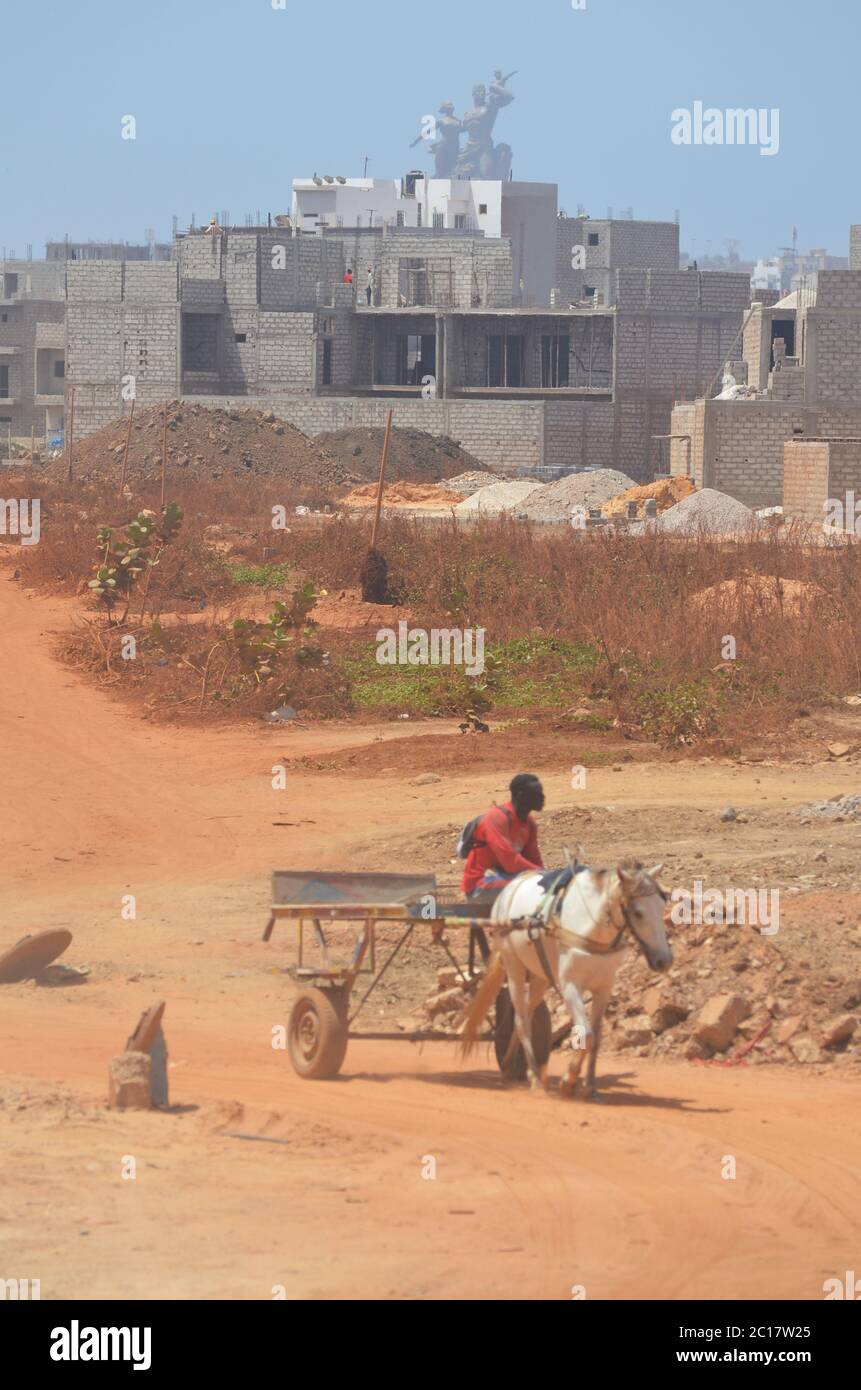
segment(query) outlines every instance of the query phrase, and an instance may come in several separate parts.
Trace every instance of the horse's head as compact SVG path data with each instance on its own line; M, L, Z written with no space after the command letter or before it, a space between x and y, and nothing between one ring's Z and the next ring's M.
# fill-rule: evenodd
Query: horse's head
M662 973L672 965L673 957L664 926L664 910L668 895L658 880L663 865L659 864L647 871L637 861L625 860L617 866L616 875L617 883L611 891L611 914L615 917L618 910L620 921L616 924L623 927L633 936L651 969Z

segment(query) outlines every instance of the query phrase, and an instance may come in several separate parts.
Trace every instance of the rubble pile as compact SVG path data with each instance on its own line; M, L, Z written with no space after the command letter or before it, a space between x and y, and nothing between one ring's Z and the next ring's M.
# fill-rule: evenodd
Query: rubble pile
M861 1061L861 930L847 928L849 940L839 972L833 964L820 968L814 958L794 958L780 946L780 939L738 924L671 927L675 963L667 975L655 975L635 949L627 948L605 1020L602 1049L609 1053L629 1051L640 1057L664 1057L714 1063L834 1065ZM423 1026L458 1035L474 982L465 982L452 967L438 971L437 991L413 1012ZM557 1036L572 1025L568 1013L553 989L546 996Z
M796 813L802 820L824 819L838 822L861 819L861 793L854 794L838 794L828 800L814 801L798 809Z
M481 489L495 483L505 482L506 478L492 473L475 470L467 470L466 472L444 480L438 485L447 490L459 493L463 497L470 496Z

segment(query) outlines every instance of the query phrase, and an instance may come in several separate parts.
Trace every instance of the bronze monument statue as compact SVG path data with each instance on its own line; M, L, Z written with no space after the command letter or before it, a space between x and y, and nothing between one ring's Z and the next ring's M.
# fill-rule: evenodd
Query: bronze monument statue
M506 180L511 172L512 150L507 144L493 145L493 132L498 112L516 99L506 85L516 72L504 76L501 70L497 70L489 87L478 83L473 89L473 106L460 120L455 116L453 102L444 102L440 108L441 119L436 121L436 141L424 146L435 158L434 178ZM466 142L460 149L460 133L465 132ZM421 143L422 135L412 145Z

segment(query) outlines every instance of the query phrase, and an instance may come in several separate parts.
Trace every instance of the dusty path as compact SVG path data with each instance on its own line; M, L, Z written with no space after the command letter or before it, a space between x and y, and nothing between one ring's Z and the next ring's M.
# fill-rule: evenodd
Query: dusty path
M43 1296L268 1297L281 1284L289 1297L570 1298L573 1284L595 1297L821 1298L823 1279L858 1266L861 1121L851 1080L762 1067L730 1070L604 1058L608 1097L596 1107L504 1089L486 1057L461 1069L447 1043L427 1048L353 1043L342 1080L321 1084L299 1082L271 1041L272 1028L287 1021L282 944L260 945L269 871L279 864L367 867L368 846L396 820L399 835L464 820L495 786L467 774L424 788L390 778L337 778L291 772L287 792L272 791L271 768L277 758L411 735L402 726L185 733L149 726L63 670L48 654L53 607L0 579L0 726L4 873L0 891L0 941L61 921L75 931L74 958L94 966L89 984L73 990L6 987L0 1002L0 1277L41 1277ZM595 771L583 802L640 808L653 825L666 805L718 806L731 799L768 805L855 789L853 768L630 767ZM154 996L168 998L173 1114L118 1115L103 1110L107 1061ZM553 798L570 801L567 768L540 768ZM136 922L121 920L120 897L131 891L140 899ZM227 1138L225 1130L288 1140L285 1145ZM127 1154L138 1160L133 1182L120 1175ZM726 1155L736 1158L737 1178L720 1176ZM436 1160L436 1179L421 1177L427 1158Z

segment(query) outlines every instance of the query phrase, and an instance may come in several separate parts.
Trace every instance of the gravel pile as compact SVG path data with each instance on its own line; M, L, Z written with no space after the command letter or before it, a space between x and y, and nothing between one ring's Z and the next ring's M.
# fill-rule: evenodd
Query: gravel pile
M572 474L540 487L523 509L525 515L532 520L548 522L561 522L570 521L572 507L598 508L634 485L633 480L622 472L612 469L600 469L595 471Z
M455 508L455 515L466 516L474 516L478 514L492 515L510 511L521 512L525 510L522 503L536 492L536 484L528 480L513 479L507 481L495 482L466 497Z
M861 819L861 793L838 795L826 801L814 801L800 808L795 814L805 818L818 818L832 820L854 820Z
M447 490L459 493L464 497L471 496L479 490L498 482L506 482L505 478L491 473L474 470L470 470L453 477L442 481L439 485Z
M754 519L754 513L742 503L727 495L710 488L704 488L688 497L664 513L657 521L657 529L676 534L695 533L701 530L718 535L726 535L747 531Z

